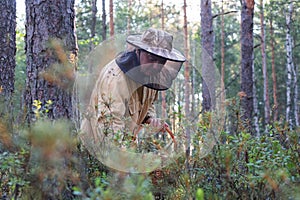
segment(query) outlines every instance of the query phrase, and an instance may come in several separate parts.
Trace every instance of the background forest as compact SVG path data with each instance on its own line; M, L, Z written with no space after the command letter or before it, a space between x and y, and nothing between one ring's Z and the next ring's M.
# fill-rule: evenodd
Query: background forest
M0 199L189 199L300 199L299 87L300 38L300 0L247 0L233 1L201 0L196 2L191 0L172 1L160 0L101 0L49 0L45 1L25 0L26 9L24 15L17 15L17 8L22 1L10 0L1 0L0 5L0 181ZM156 112L170 124L175 135L185 148L168 166L150 173L138 173L128 174L112 170L105 166L88 151L78 138L83 104L81 93L84 83L80 82L76 75L94 74L93 62L104 63L124 48L116 42L125 38L128 34L141 33L149 27L160 28L174 34L175 47L188 57L171 89L160 94ZM110 52L113 43L117 47Z

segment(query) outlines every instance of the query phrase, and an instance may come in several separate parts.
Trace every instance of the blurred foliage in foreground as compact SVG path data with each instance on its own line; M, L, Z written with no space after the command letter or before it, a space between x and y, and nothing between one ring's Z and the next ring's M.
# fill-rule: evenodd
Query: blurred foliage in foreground
M285 199L300 199L300 146L298 131L291 131L282 124L277 122L271 125L268 132L260 137L254 137L245 131L239 129L234 133L222 132L220 138L210 154L203 158L199 156L199 148L194 148L187 164L186 156L182 156L169 166L161 170L156 171L150 174L126 174L109 170L87 152L77 139L77 133L68 121L50 121L41 118L31 128L15 127L13 133L9 133L4 122L0 120L0 199L7 199L144 199L154 199L154 196L160 195L168 199ZM199 121L196 132L192 140L193 144L199 144L199 139L207 127L206 123Z

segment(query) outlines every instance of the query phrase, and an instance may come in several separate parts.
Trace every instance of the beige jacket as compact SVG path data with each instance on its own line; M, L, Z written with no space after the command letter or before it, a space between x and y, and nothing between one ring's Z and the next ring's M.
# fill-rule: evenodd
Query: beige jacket
M126 132L133 135L147 116L151 117L155 117L154 101L157 99L158 91L144 87L140 84L132 80L123 73L114 60L103 68L99 75L91 96L90 103L90 107L93 110L89 110L90 114L95 115L96 120L90 120L95 118L84 119L82 123L82 132L89 131L95 127L87 127L89 126L96 126L105 132L108 128L115 133L116 131Z

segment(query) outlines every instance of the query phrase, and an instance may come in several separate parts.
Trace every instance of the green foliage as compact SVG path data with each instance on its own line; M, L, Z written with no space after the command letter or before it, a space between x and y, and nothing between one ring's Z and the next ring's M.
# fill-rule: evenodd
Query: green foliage
M154 27L161 28L161 1L156 0L154 1L132 1L131 6L128 6L128 1L120 0L114 2L115 9L115 13L116 17L114 19L114 23L116 32L122 34L126 33L128 27L130 27L130 31L132 31L135 33L141 32L150 27ZM168 5L164 5L165 22L165 26L169 29L178 30L178 24L180 24L180 12L176 8L174 4L170 4ZM130 23L128 26L128 22Z
M22 188L28 186L29 182L25 180L26 174L24 166L28 153L26 150L22 149L20 151L15 153L6 151L0 153L0 189L1 187L0 194L0 198L3 199L17 199L21 193Z
M124 199L145 200L153 200L153 195L149 189L150 185L149 179L148 181L144 176L136 174L116 174L111 176L107 176L104 172L101 177L96 177L93 186L89 189L86 192L77 187L73 187L73 193L82 199L89 200L99 199L108 200L120 200Z
M259 137L254 137L249 133L240 128L235 132L222 132L215 146L207 156L203 157L199 145L209 129L207 118L199 122L192 138L192 153L188 160L183 153L173 164L148 174L130 174L117 172L107 168L88 154L83 148L76 148L79 144L73 134L70 124L64 121L48 121L39 117L39 120L28 130L19 131L20 135L28 135L25 143L27 148L20 147L25 145L20 143L18 148L14 151L2 150L0 156L1 197L16 198L29 198L42 199L46 197L61 199L154 199L154 196L162 195L167 199L185 199L194 198L202 200L205 193L205 199L295 199L299 197L300 167L299 137L296 131L289 131L285 125L277 122L270 126L270 133ZM69 195L65 195L65 191L70 191ZM85 167L80 166L83 161Z

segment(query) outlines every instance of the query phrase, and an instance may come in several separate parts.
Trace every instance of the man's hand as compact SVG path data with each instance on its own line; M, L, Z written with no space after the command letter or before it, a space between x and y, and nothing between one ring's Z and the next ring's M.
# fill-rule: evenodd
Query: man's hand
M145 122L150 125L150 127L156 130L158 131L156 132L164 132L166 131L166 127L169 127L169 125L165 122L159 118L150 118Z

